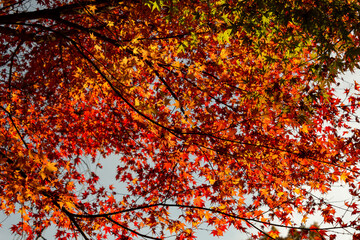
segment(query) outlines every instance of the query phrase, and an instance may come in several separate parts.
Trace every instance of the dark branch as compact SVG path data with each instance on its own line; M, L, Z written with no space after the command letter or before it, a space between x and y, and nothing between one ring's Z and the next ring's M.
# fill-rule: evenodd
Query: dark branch
M42 19L52 19L55 17L60 17L61 15L78 14L80 10L82 10L91 5L99 6L103 5L110 6L114 2L106 0L98 0L94 1L85 1L77 3L70 4L51 9L46 9L29 12L24 12L5 15L0 16L0 24L10 24L19 23L31 20Z
M106 216L105 218L110 221L116 225L120 226L122 228L126 229L126 230L131 232L139 236L150 239L157 240L161 240L160 238L156 238L143 234L140 233L125 226L114 220L109 216Z

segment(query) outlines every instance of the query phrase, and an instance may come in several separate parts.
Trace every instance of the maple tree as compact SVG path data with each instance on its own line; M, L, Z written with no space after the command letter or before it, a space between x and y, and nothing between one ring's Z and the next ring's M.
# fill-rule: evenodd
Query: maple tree
M0 191L1 211L8 215L19 213L23 219L11 228L14 233L26 234L27 239L36 239L51 225L56 225L56 239L70 239L80 235L85 239L103 239L112 236L118 239L162 239L173 234L178 239L194 239L197 228L204 223L214 236L221 236L230 226L246 233L251 228L261 231L260 224L296 228L291 214L299 213L306 217L319 211L326 222L335 226L324 229L314 229L330 239L335 235L324 231L338 228L359 229L359 218L347 223L337 214L337 207L316 196L314 192L327 193L335 183L341 181L349 187L353 200L345 203L350 213L358 214L359 130L349 125L349 120L359 122L357 117L359 84L345 91L347 102L343 101L335 94L336 78L342 72L357 69L359 60L359 2L355 0L300 0L238 1L210 0L206 1L148 0L114 1L96 0L92 1L2 0L0 10L1 81L0 86L1 113L0 122ZM119 160L115 182L121 183L126 190L113 185L101 186L96 170L107 157L115 154ZM276 239L276 232L268 236Z

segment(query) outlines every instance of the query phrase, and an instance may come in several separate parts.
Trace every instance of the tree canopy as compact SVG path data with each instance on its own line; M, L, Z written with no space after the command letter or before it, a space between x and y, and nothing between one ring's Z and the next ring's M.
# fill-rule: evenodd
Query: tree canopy
M336 234L326 231L341 228L349 229L356 238L356 230L360 228L360 219L344 222L335 205L315 196L314 192L327 193L339 180L348 187L353 199L344 203L349 213L358 214L359 182L359 146L360 131L349 122L358 122L359 84L354 82L352 89L345 89L343 99L335 91L341 72L357 70L359 61L360 2L356 0L249 0L243 1L221 0L130 0L126 1L98 0L2 0L0 8L0 182L0 210L8 215L20 213L22 220L11 228L14 233L26 235L28 240L40 238L43 231L51 225L57 226L56 239L72 239L79 235L85 239L104 239L112 236L117 239L163 239L171 235L179 239L194 239L198 226L206 226L214 236L221 236L230 226L247 233L251 229L262 231L261 226L279 226L298 228L292 216L296 213L308 216L320 211L324 222L334 227L314 229L327 238L334 238ZM118 157L117 174L113 185L101 186L96 171L110 155Z

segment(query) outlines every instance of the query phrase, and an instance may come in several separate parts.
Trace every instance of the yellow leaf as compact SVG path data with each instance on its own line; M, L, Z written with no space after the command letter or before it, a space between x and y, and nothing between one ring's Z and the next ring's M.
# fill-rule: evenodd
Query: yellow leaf
M89 6L89 10L91 13L95 13L96 7L95 5L91 5Z
M49 162L45 167L45 171L49 172L53 172L57 171L56 163L51 163Z
M64 205L65 204L61 201L58 202L58 203L60 207L60 210Z
M71 209L75 208L75 205L71 202L67 201L66 200L65 205L67 209Z
M49 212L51 209L52 208L48 205L47 205L42 209L46 212Z
M209 181L212 186L216 181L215 179L209 178Z
M207 221L212 217L211 213L207 211L205 213L205 217Z
M277 196L280 197L285 194L284 192L281 192L277 193Z
M347 180L348 176L345 172L343 172L340 177L341 180L345 182Z
M100 49L102 48L98 45L94 45L96 46L94 48L98 51L102 50Z
M226 50L225 48L221 50L220 57L224 59L226 59L228 54L227 52L227 48Z
M40 171L39 174L42 179L45 179L46 177L46 173L45 175L44 171Z
M226 206L224 205L222 205L218 207L217 210L221 211L226 209Z
M270 232L269 235L274 239L278 238L279 237L279 233L277 232Z
M176 108L180 108L180 102L176 100L175 99L175 104L174 104Z
M113 27L114 26L114 22L110 21L107 21L107 26L109 27Z
M139 54L139 49L138 48L134 48L133 51L134 54Z
M304 224L307 222L308 216L307 215L303 216L301 223L302 222Z
M90 37L92 40L96 40L96 38L94 34L92 33L90 33Z
M302 127L302 131L305 133L308 133L308 130L307 125L304 124Z

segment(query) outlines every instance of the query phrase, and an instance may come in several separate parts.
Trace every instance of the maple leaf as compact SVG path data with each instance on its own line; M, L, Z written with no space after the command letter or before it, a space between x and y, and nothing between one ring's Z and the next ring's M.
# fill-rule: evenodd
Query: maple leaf
M88 8L91 13L94 14L97 8L96 5L89 5Z

